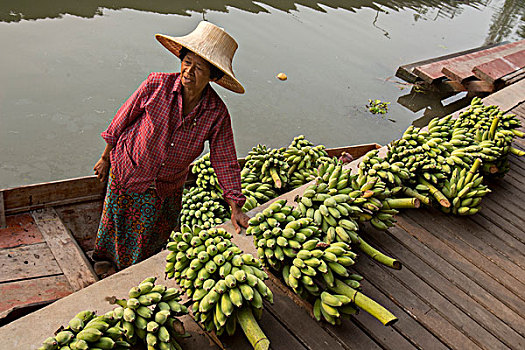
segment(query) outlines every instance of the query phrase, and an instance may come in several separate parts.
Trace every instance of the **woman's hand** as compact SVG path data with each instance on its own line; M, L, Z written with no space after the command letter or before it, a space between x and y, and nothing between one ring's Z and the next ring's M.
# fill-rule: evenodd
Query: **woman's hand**
M97 163L95 165L93 169L99 180L102 183L106 181L108 176L110 165L110 163L109 158L101 157Z
M237 234L240 234L241 230L241 226L243 228L247 228L248 226L248 222L250 218L243 212L241 207L239 207L236 203L231 200L227 200L231 208L231 221Z

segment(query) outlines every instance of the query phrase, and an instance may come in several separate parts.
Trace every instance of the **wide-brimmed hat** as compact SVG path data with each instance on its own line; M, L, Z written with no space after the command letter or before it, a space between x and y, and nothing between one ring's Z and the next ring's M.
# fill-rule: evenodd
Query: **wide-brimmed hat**
M183 46L206 60L225 73L223 77L215 82L220 85L230 90L241 94L245 92L244 88L234 75L232 68L232 62L234 54L238 46L237 42L227 33L221 28L207 21L201 21L195 30L185 36L179 37L173 37L161 34L156 34L155 37L161 44L178 57L180 57L180 51Z

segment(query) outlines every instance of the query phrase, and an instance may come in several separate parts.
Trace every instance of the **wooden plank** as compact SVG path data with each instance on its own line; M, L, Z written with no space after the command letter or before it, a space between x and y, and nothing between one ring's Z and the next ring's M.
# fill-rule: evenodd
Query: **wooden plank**
M373 338L361 328L356 320L352 319L353 320L343 320L341 326L335 326L322 324L322 327L337 340L342 343L345 349L367 349L374 350L385 349L375 342Z
M496 57L509 54L521 50L525 44L524 40L515 42L486 49L447 59L440 61L434 62L414 68L414 74L415 74L426 82L431 83L444 77L442 70L443 67L448 66L462 62L472 61L472 60L483 57ZM471 73L472 67L475 65L484 62L478 62L475 64L470 66L469 72Z
M392 253L406 249L406 253L403 255L407 266L415 265L419 269L413 271L430 284L444 295L449 295L448 287L454 287L460 290L481 305L481 307L474 305L460 293L456 292L451 294L450 300L465 308L466 312L471 312L485 310L492 314L521 335L525 336L525 331L522 326L524 319L521 313L513 310L496 298L485 289L485 285L481 285L472 280L468 272L459 269L453 265L451 261L444 258L437 254L414 235L414 232L424 230L418 226L411 223L401 216L398 220L399 224L388 230L392 237L404 247L399 250L395 244L388 243L388 248ZM432 271L412 258L415 256L433 269ZM389 242L388 236L380 236L382 241ZM492 322L490 326L496 326L498 322ZM443 278L450 282L444 282ZM482 311L480 316L484 314Z
M489 93L494 91L494 85L491 83L483 81L475 80L471 80L469 81L463 81L463 83L462 83L465 87L467 91L475 93Z
M13 248L19 246L45 242L45 241L35 224L30 214L19 214L17 215L11 215L7 217L7 227L0 230L0 249L4 248Z
M442 67L442 73L451 80L455 80L459 82L463 82L474 77L473 70L474 66L488 62L494 59L499 58L524 50L525 46L525 39L523 41L514 47L499 52L495 52L482 56L470 57L466 60L456 61L448 63Z
M509 43L505 41L506 42L492 44L471 49L441 56L435 58L427 59L412 63L400 66L397 70L395 76L400 78L410 83L414 83L421 79L413 73L415 67L426 65L435 62L441 61L452 58L479 51L487 49L493 47L503 45Z
M13 282L8 282L0 284L0 294L2 297L0 300L0 318L3 318L10 313L13 309L37 303L54 301L72 293L73 291L64 275L58 275Z
M524 99L525 93L525 80L522 80L505 88L494 93L482 100L485 105L495 105L499 106L502 111L508 111L522 103Z
M501 284L519 298L524 299L525 291L525 285L521 282L515 276L510 274L464 241L453 233L462 233L462 225L455 226L444 214L433 211L429 216L428 212L414 210L407 212L407 216L415 221L420 223L422 226L432 228L430 231L434 236L456 252L493 279Z
M497 299L506 305L511 309L518 313L525 309L525 302L518 297L503 286L474 265L433 235L417 222L413 220L407 215L399 216L397 224L417 239L422 242L431 250L435 252L444 259L463 273Z
M495 89L499 90L500 89L506 86L508 86L515 83L519 81L525 77L525 68L523 68L519 70L509 74L496 81L494 85L495 85Z
M0 191L0 229L2 229L6 227L6 217L4 200L4 196L3 191Z
M511 230L506 229L505 225L501 225L501 223L496 222L492 216L492 212L487 208L478 213L480 215L475 215L470 219L478 223L491 232L496 235L500 238L508 245L521 252L524 252L521 249L525 244L522 240L517 239Z
M430 304L428 295L420 296L407 286L409 282L398 278L400 271L387 271L376 263L368 259L361 258L355 268L357 272L370 280L380 290L392 300L401 308L410 314L433 333L437 337L448 346L455 349L476 349L480 347L471 339L470 339L446 319L443 316L441 312ZM384 341L388 343L390 339Z
M278 320L271 314L267 312L263 312L262 318L258 322L265 335L270 341L271 345L271 349L279 350L298 349L309 349L299 342L297 338L280 324ZM226 349L242 349L251 350L253 348L244 335L240 326L237 326L237 333L233 336L221 336L220 340Z
M322 329L320 323L313 319L308 309L298 306L289 295L292 292L286 288L273 274L269 273L270 278L265 282L272 291L274 295L274 304L265 303L265 309L270 313L303 344L313 349L318 348L343 349L343 347L338 340L330 336L326 331ZM316 329L317 334L314 338L311 333L312 329Z
M79 290L97 281L98 278L89 262L75 240L64 225L53 208L48 208L31 212L36 223L53 254L62 271L75 291Z
M4 190L5 209L7 214L11 214L17 212L40 208L46 205L52 205L62 203L69 203L80 200L81 201L92 199L102 199L105 185L100 183L95 176L87 176L78 178L25 186Z
M376 342L384 349L415 349L416 347L393 327L385 327L369 314L365 312L359 312L359 314L352 317L353 322L365 331ZM353 348L353 341L352 334L348 332L341 332L345 335L340 339L346 344ZM347 322L346 320L342 326L344 327Z
M4 282L39 277L62 274L62 273L51 251L45 243L36 244L7 249L0 249L0 269L2 272L0 275L0 282Z
M399 321L392 326L395 330L410 342L414 347L422 349L445 349L448 347L443 343L430 331L421 324L412 314L407 312L397 305L391 298L391 293L384 293L374 285L380 284L381 280L374 275L364 274L365 278L362 282L362 292L382 305L398 317ZM357 267L362 265L362 259L367 260L371 260L366 256L362 256L358 262ZM392 275L398 275L398 273L392 271ZM389 347L393 347L394 344L389 343Z
M472 71L475 76L480 79L494 84L496 81L501 79L505 76L513 73L525 67L525 50L522 50L515 53L481 64L475 66Z
M448 263L444 263L438 258L434 258L431 254L427 254L425 249L421 250L422 244L409 235L406 231L396 226L387 232L381 232L371 228L366 230L367 235L373 238L371 242L389 254L402 260L404 264L403 270L394 274L406 282L411 288L415 288L420 295L424 295L428 301L437 300L433 296L436 291L443 297L464 313L473 320L468 320L463 317L457 318L448 312L450 306L446 307L446 316L454 322L476 322L508 346L520 348L525 342L524 338L497 316L501 317L498 310L493 310L499 313L494 315L474 298L479 287L469 290L468 285L472 283L467 276L455 274ZM419 279L428 285L420 285L421 281L415 284L408 282L414 279ZM460 283L458 287L454 282L457 275L461 282L466 281L467 283ZM426 263L419 255L429 259ZM513 312L511 313L518 318L518 325L521 319ZM417 276L404 277L408 274ZM434 305L439 308L439 302ZM463 323L458 325L463 328ZM449 269L453 273L448 273ZM405 246L406 242L410 245Z
M79 203L65 206L55 207L56 212L66 227L72 234L75 239L84 251L88 251L93 249L100 221L103 204L103 200L89 202Z
M482 219L474 221L472 217L464 218L465 225L464 228L465 235L471 235L476 237L494 250L499 254L513 263L521 269L525 269L525 249L525 245L507 234L498 227L494 230L490 230L481 224L485 218L478 216ZM453 217L452 221L457 220L458 222L462 219ZM520 248L516 249L515 244ZM501 237L503 233L505 236ZM508 241L512 242L510 245ZM522 251L519 250L521 247Z
M512 217L512 215L507 209L503 207L499 207L495 208L492 206L485 205L480 212L483 216L494 223L499 226L503 229L521 242L525 244L525 231L523 231L523 226L518 226L508 219ZM487 202L491 199L487 198L483 200Z

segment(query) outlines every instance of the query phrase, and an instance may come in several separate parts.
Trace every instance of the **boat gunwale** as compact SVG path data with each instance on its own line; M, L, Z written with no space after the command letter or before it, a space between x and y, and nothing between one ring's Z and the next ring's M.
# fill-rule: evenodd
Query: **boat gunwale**
M11 215L52 206L66 205L99 200L104 198L106 188L106 184L99 182L96 175L80 177L46 182L15 187L4 189L0 189L0 194L3 198L3 206L0 210L5 215ZM325 149L330 157L336 156L340 156L342 152L346 152L352 155L359 153L359 157L363 155L370 150L382 148L378 143L368 143L349 146L330 148ZM187 186L194 184L195 178L190 171L185 184ZM240 165L243 166L245 161L243 158L238 159Z

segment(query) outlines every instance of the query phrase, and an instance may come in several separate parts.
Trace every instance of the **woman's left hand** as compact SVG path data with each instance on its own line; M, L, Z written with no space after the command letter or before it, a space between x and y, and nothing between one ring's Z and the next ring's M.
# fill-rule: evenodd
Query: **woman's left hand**
M231 221L237 234L240 234L241 230L241 226L243 228L247 228L248 226L248 222L250 218L243 212L241 207L239 207L236 203L232 201L227 201L230 205L231 209Z

